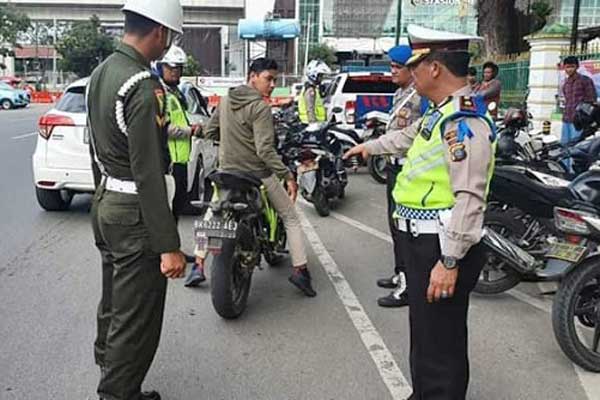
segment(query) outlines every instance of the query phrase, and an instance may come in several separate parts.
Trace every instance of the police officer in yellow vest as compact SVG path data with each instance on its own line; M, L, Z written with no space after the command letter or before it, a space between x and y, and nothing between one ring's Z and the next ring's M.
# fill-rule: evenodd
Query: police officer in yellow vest
M494 166L495 129L482 98L474 97L466 79L470 56L467 49L469 41L477 38L445 32L434 31L412 25L407 28L414 55L406 62L412 72L417 91L433 103L422 119L411 126L350 150L346 156L357 155L406 153L406 163L397 178L394 194L397 227L401 232L400 241L404 259L409 290L411 341L410 360L413 390L410 400L465 400L469 378L467 331L467 318L470 294L478 279L484 260L481 239L486 198Z
M166 92L166 109L168 120L168 146L171 159L176 186L175 196L173 202L173 213L177 217L190 208L190 196L187 191L188 185L188 163L190 159L192 137L200 133L201 129L199 126L190 124L187 114L187 104L184 96L178 87L184 66L187 61L187 55L180 47L173 45L161 60L156 65ZM206 280L204 272L202 267L194 264L184 283L185 287L196 286Z
M330 74L331 70L323 61L317 60L313 60L307 65L306 74L306 81L298 100L298 109L300 121L305 124L316 124L324 122L328 119L319 88L323 75Z

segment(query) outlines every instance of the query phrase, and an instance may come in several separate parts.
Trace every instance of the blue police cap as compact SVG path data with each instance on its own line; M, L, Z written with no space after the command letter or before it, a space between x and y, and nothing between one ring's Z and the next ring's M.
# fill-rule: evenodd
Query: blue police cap
M407 61L411 58L412 54L412 50L410 46L406 45L399 45L390 49L387 53L392 62L403 65L405 65Z

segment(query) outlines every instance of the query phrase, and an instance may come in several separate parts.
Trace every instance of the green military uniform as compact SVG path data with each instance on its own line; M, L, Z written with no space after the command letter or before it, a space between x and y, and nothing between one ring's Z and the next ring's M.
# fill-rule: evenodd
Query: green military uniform
M103 289L97 317L97 336L95 344L95 358L102 371L98 392L101 397L117 400L137 399L143 381L157 348L161 330L167 281L160 271L160 254L179 250L180 242L174 219L170 209L164 176L168 171L170 162L165 129L164 92L158 80L150 77L148 61L132 47L121 44L113 54L92 73L88 90L88 115L91 132L92 153L97 159L93 166L97 190L93 199L92 216L95 241L102 258ZM121 100L124 119L117 118L117 99ZM140 78L133 82L131 78L136 75ZM121 191L119 184L128 189Z

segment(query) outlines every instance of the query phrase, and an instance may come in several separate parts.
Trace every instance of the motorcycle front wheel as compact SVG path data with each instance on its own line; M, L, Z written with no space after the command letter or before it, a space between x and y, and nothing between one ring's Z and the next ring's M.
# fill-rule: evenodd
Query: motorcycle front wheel
M600 265L597 261L577 266L561 283L553 301L552 318L553 329L557 342L565 354L572 362L589 371L600 373Z
M246 308L250 287L252 274L252 270L243 266L241 262L241 249L237 239L223 239L222 251L214 257L211 268L211 294L213 306L216 312L222 317L226 319L234 319L240 316Z

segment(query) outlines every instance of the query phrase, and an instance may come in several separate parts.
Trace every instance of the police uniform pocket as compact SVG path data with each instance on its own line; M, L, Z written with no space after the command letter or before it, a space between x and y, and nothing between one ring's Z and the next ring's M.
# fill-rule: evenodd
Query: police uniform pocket
M110 225L133 226L138 225L141 221L141 212L138 206L109 204L99 210L99 217L102 222Z

